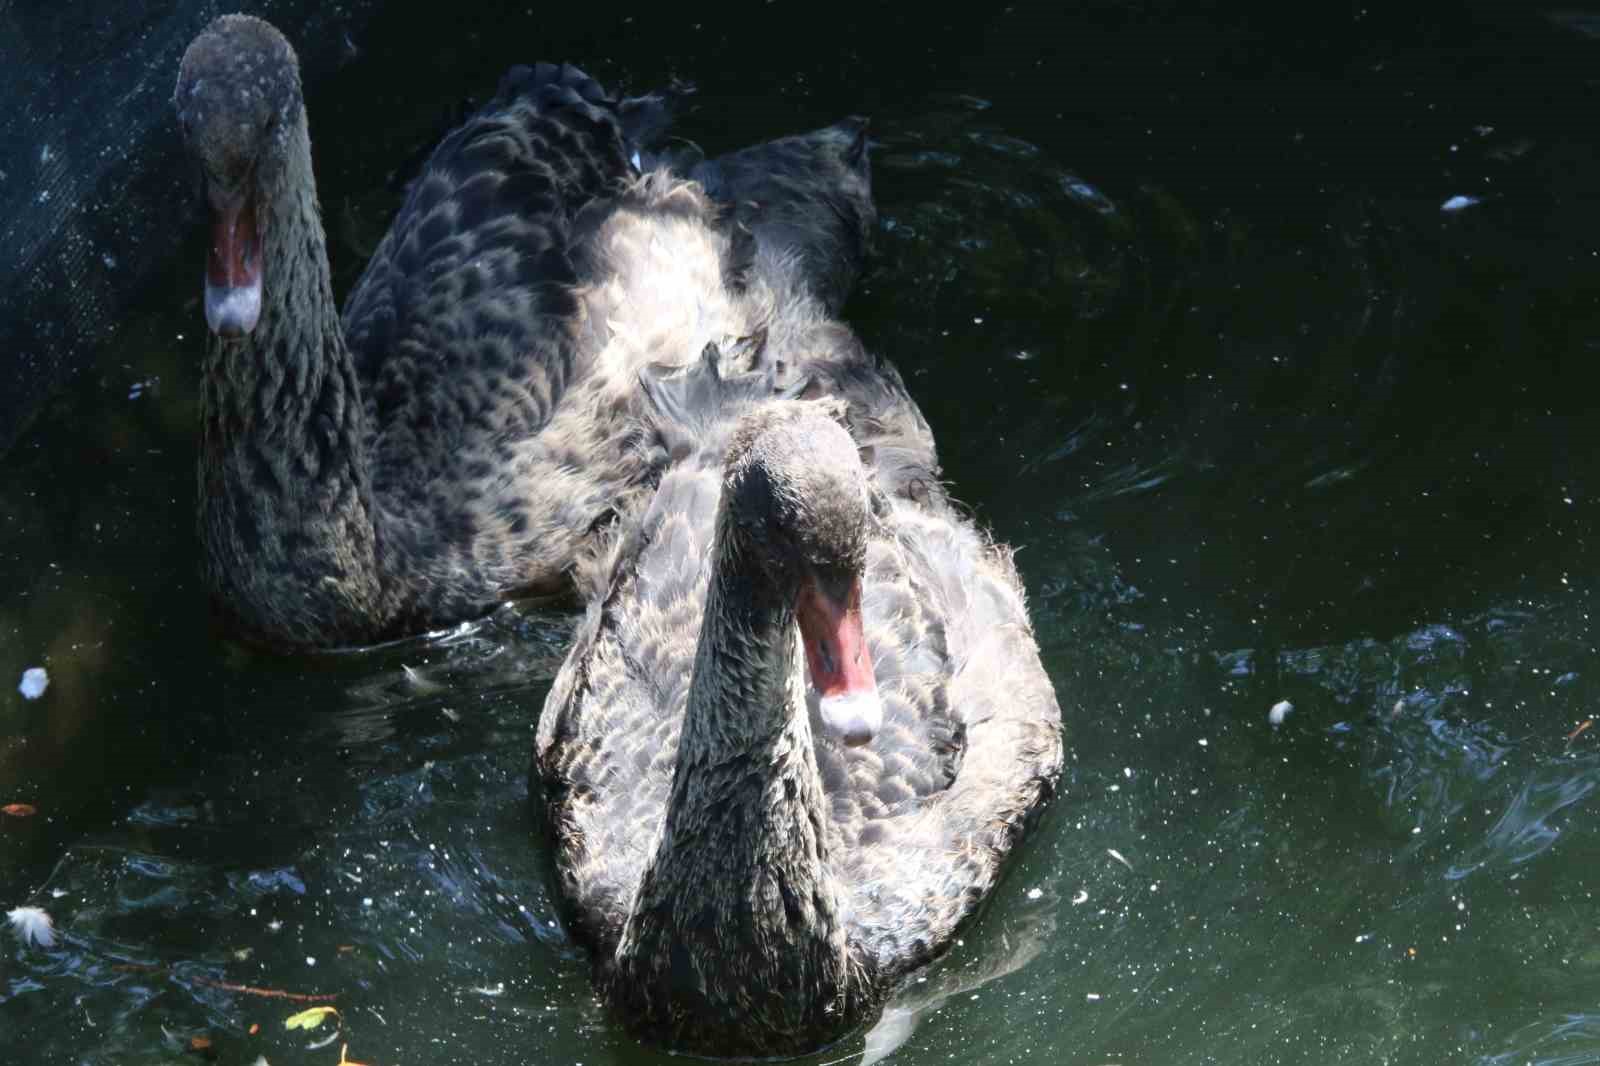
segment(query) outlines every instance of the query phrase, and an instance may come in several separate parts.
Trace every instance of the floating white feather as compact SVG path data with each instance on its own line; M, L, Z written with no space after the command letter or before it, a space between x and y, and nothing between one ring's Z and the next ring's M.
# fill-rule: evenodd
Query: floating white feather
M16 934L25 944L46 948L55 946L55 934L52 920L46 911L39 907L25 906L16 908L7 912L7 918Z

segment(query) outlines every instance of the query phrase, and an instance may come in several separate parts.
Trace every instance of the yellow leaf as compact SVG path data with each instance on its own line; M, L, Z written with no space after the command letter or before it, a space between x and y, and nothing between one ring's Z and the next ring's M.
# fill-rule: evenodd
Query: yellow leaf
M337 1017L339 1013L335 1008L327 1006L320 1006L304 1010L284 1020L285 1028L311 1030L319 1027L326 1018L330 1015Z

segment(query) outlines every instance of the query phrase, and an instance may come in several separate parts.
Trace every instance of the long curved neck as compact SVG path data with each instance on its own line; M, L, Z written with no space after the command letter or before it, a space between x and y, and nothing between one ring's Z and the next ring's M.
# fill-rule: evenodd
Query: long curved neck
M781 588L755 564L742 560L719 535L716 570L711 578L663 835L643 880L614 961L616 978L635 1023L680 1049L730 1054L768 1055L807 1052L859 1012L864 991L851 962L838 890L829 869L826 833L828 818L805 705L792 591Z
M303 115L287 135L285 165L257 193L262 252L262 307L256 329L238 341L209 337L203 372L199 501L208 580L218 601L248 633L276 643L322 645L370 640L384 613L376 556L370 481L365 464L362 402L353 363L344 342L334 298L311 166L310 145Z

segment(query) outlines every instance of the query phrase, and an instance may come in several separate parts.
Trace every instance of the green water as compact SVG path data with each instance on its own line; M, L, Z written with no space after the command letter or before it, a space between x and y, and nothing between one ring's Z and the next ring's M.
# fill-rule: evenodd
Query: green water
M1106 2L1066 14L1027 5L930 24L910 10L704 9L692 16L464 10L448 33L403 6L389 10L309 103L336 268L347 285L398 194L390 173L514 60L569 57L636 89L683 77L699 87L682 128L711 151L869 111L883 227L874 268L846 312L869 343L897 361L933 426L953 489L1017 554L1073 748L1060 797L989 907L952 953L899 995L882 1025L810 1060L851 1063L891 1048L893 1063L1600 1064L1600 734L1571 732L1595 713L1595 354L1600 345L1600 162L1590 79L1600 43L1535 15L1479 3L1423 15L1190 13L1185 5ZM0 802L35 805L34 818L0 818L0 907L45 906L62 936L56 951L29 950L0 930L0 1040L11 1063L182 1063L191 1036L208 1035L220 1063L371 1063L639 1063L666 1059L633 1043L592 999L584 957L557 921L525 779L535 721L571 623L563 612L520 606L447 634L349 655L279 660L241 650L212 630L196 575L193 465L201 234L118 346L44 412L0 468ZM281 1020L307 1005L226 986L338 995L343 1034L286 1032ZM51 672L45 697L24 702L14 681L36 664Z

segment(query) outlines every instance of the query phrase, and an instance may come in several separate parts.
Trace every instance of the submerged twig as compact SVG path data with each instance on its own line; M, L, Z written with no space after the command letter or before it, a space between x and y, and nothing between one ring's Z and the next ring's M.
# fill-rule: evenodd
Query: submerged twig
M296 1002L323 1003L337 1000L339 993L317 994L297 993L278 989L262 988L208 979L201 977L192 977L186 979L206 986L222 990L269 998L285 999Z
M168 966L134 963L121 963L112 968L121 971L152 972L164 972L182 982L189 982L221 990L267 998L281 999L297 1002L318 1003L333 1002L339 997L339 993L316 994L291 992L287 990L250 986L198 976L179 978L171 974Z

